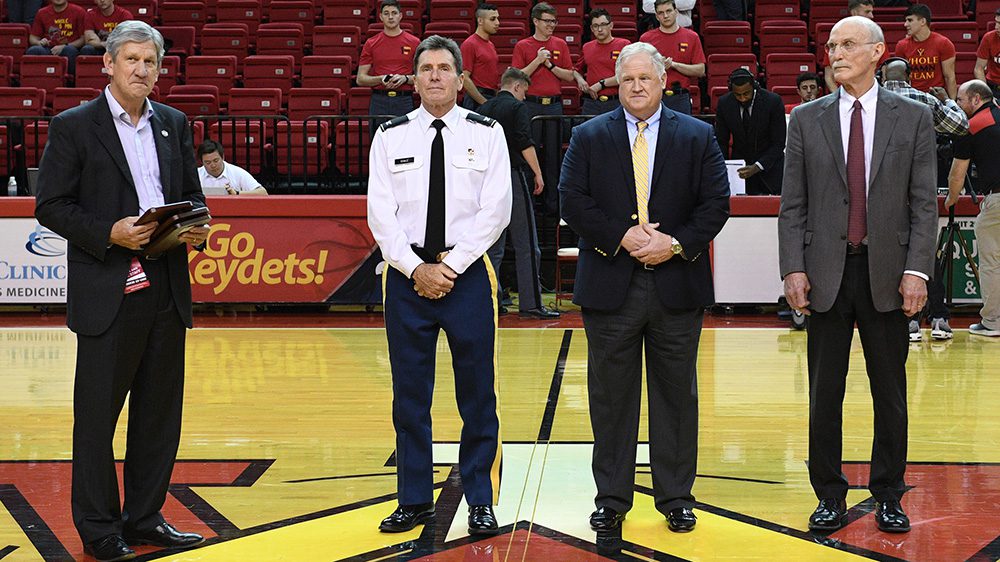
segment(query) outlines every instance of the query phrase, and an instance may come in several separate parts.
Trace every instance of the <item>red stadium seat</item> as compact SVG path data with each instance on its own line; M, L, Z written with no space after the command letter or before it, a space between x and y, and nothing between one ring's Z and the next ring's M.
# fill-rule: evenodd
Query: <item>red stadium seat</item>
M258 122L230 121L212 123L208 129L207 137L220 143L223 147L228 161L244 168L252 174L260 173L266 161L266 157L269 147L263 134L262 124Z
M495 0L489 3L494 4L497 8L501 19L502 25L505 20L512 21L521 21L526 22L530 21L530 13L532 5L531 0Z
M257 55L288 55L293 57L294 66L297 70L301 64L305 44L303 28L298 23L292 24L284 22L263 24L259 27L257 34Z
M33 121L25 124L23 134L21 146L24 156L24 162L26 167L33 168L37 168L39 164L47 140L48 128L49 123L46 121Z
M21 77L20 84L24 87L36 87L47 91L66 85L68 59L62 56L50 55L25 55L21 60L20 67Z
M46 94L45 90L32 87L0 87L0 115L7 116L44 116Z
M12 57L14 64L14 68L16 73L20 60L29 46L29 26L26 24L17 24L0 24L0 55L7 55Z
M57 114L65 110L78 106L99 96L102 90L91 88L77 88L60 87L52 90L52 108L53 114Z
M798 93L796 86L780 85L781 86L769 87L770 90L781 97L783 105L798 104L802 100Z
M210 84L219 87L219 99L224 105L227 101L229 91L234 87L237 76L236 65L236 57L230 56L197 56L189 57L186 62L185 83L190 84Z
M233 88L230 92L228 103L228 115L280 115L282 107L282 91L278 88L258 88Z
M198 93L173 93L173 91L165 97L164 103L182 112L190 118L201 116L207 116L218 115L221 111L218 97L210 94Z
M370 10L366 2L346 2L342 0L326 0L323 4L323 25L354 25L360 28L367 28Z
M292 22L302 24L303 35L307 38L312 37L314 26L314 9L312 1L294 0L275 0L270 4L269 11L269 21L273 23L276 22Z
M977 59L975 52L957 52L956 55L955 67L956 81L958 85L975 78L973 70Z
M583 40L583 26L579 24L559 24L559 32L568 45L571 54L576 55L580 55L582 50Z
M359 57L361 50L361 29L355 26L326 25L315 27L313 38L313 55L346 55L355 60Z
M157 4L156 0L123 0L115 2L115 5L124 8L133 14L133 18L144 22L151 25L155 25L158 14L157 11Z
M76 58L75 71L75 86L102 89L109 84L109 79L106 73L102 56L79 56Z
M501 27L500 31L492 36L492 40L498 53L512 55L516 43L528 35L523 29L513 29Z
M301 83L303 88L337 88L342 91L346 91L351 88L351 71L353 62L350 56L307 56L303 58L301 77Z
M218 24L208 24L202 29L201 46L201 54L208 56L224 56L229 55L236 56L239 61L247 56L250 45L248 29L246 25Z
M434 0L430 5L430 21L435 22L453 21L468 22L475 21L475 11L477 3L473 0Z
M337 88L292 88L288 97L287 117L293 121L303 121L308 117L316 115L338 115L342 113L342 91Z
M765 72L768 88L772 90L778 86L795 86L798 75L804 72L816 72L816 58L810 53L793 54L775 53L767 56L765 64Z
M237 23L244 23L247 25L251 47L255 42L255 33L263 17L263 11L259 0L219 0L216 9L217 13L217 17L220 22Z
M348 113L351 115L368 115L370 107L371 88L365 87L351 87L348 93Z
M729 74L737 68L745 68L756 76L758 72L757 58L751 54L734 54L730 55L722 54L716 54L708 56L708 88L711 93L715 87L727 87Z
M13 156L8 133L8 129L6 125L0 125L0 175L7 176L11 171L11 164L14 159Z
M350 176L368 176L368 157L371 141L371 134L368 122L350 121L345 121L337 124L335 128L335 142L334 163L341 173Z
M159 77L157 85L165 91L169 91L171 87L175 86L181 79L181 58L175 55L169 55L163 57L159 71ZM79 60L83 57L78 57L77 67L79 70ZM81 85L78 81L77 86Z
M750 23L743 21L724 21L712 21L703 25L702 40L706 56L716 54L750 53L752 45Z
M762 24L762 32L759 36L760 56L764 58L773 53L782 53L807 52L809 42L806 24L800 21L780 20L771 20Z
M8 55L0 55L0 76L4 77L0 82L0 86L11 86L11 80L15 78L14 65L14 60L12 56Z
M194 28L197 42L197 35L201 30L207 21L207 10L205 2L199 1L184 1L166 0L159 3L159 18L162 25L171 27L178 26L189 26Z
M762 32L762 26L764 22L776 20L782 20L801 21L798 1L788 2L783 0L776 3L765 3L757 2L754 11L754 24L755 32L759 38Z
M197 47L197 29L193 26L188 25L180 26L170 26L164 25L157 28L163 36L165 41L170 42L170 47L167 51L167 54L187 57L195 54Z
M329 126L326 121L312 121L305 123L298 121L287 122L283 121L277 123L274 145L275 149L277 172L281 174L304 175L319 175L329 166L329 152L331 148Z
M290 55L253 55L245 59L243 72L244 84L257 88L278 88L285 94L292 88L295 72L295 64L294 57Z
M957 52L975 52L979 45L979 34L976 22L968 21L959 22L955 21L935 21L932 25L933 30L943 35L952 41Z
M590 12L598 8L602 8L608 11L612 21L615 23L615 32L619 31L619 24L628 21L635 22L639 13L636 3L628 0L594 0L590 2Z
M460 44L472 33L469 23L450 21L436 22L429 23L424 27L423 38L426 38L432 35L437 35L449 38Z

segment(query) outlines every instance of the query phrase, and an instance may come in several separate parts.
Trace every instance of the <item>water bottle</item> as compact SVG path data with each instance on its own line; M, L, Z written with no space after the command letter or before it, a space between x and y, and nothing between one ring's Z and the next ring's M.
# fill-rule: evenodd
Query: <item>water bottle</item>
M16 180L14 176L10 176L7 186L7 196L12 197L17 196L17 184Z

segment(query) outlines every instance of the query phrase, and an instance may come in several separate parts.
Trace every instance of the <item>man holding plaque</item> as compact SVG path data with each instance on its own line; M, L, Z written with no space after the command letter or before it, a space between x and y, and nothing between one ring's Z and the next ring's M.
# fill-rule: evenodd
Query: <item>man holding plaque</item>
M188 547L204 541L200 535L178 532L160 515L179 443L183 392L185 329L192 326L191 301L186 244L175 245L156 260L145 258L140 250L149 243L158 223L135 224L147 210L182 201L204 206L188 123L183 113L147 99L157 79L164 51L162 34L141 21L125 21L108 36L104 64L111 83L98 98L53 118L39 171L36 216L40 223L68 240L67 324L78 336L74 399L72 506L74 521L87 553L99 560L126 560L136 555L129 545L148 544L165 547ZM127 393L130 406L124 469L124 508L119 498L112 439ZM196 245L204 244L210 228L199 225L178 236L181 241Z

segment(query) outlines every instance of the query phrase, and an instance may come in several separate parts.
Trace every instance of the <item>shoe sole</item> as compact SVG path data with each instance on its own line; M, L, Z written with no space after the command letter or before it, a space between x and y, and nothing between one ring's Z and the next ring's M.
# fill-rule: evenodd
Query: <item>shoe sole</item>
M428 523L435 519L435 514L430 514L417 517L412 526L406 527L384 527L380 524L379 529L381 532L392 533L398 533L410 531L419 525Z
M990 333L978 331L969 330L969 333L974 335L986 337L1000 337L1000 332L996 333Z
M499 534L499 529L476 529L469 527L468 531L470 535L483 536L494 536Z
M678 533L685 533L690 532L694 530L695 526L687 527L678 527L668 524L668 528L671 532Z
M133 540L125 539L127 544L130 546L153 546L166 549L185 549L194 547L203 544L207 540L203 538L200 540L191 544L170 546L150 541L142 540ZM125 560L123 559L115 559L118 560Z
M914 334L910 334L909 339L910 342L918 342L922 341L922 336L918 333Z
M847 525L847 517L845 514L840 521L839 524L830 526L820 525L815 524L811 521L809 522L808 527L810 530L819 531L835 531L840 529Z
M938 340L940 341L953 339L953 333L933 333L933 331L931 335L934 340Z
M85 555L86 554L97 560L104 562L118 562L133 559L137 557L137 553L133 553L110 559L99 559L92 554L85 551Z
M888 533L905 533L910 531L910 527L908 526L904 528L899 528L895 527L889 528L883 527L879 524L878 528L880 531Z

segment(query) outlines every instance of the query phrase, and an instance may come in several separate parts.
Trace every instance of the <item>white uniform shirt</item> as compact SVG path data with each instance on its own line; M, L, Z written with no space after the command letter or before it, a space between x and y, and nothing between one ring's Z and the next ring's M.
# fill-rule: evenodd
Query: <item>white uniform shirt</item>
M238 191L252 191L261 185L251 174L242 168L233 164L227 162L223 162L223 172L217 177L212 176L203 166L198 168L201 186L204 188L209 187L224 187L228 186Z
M510 221L512 198L509 156L503 131L499 123L489 126L466 119L470 111L456 105L442 118L446 126L442 129L445 157L445 244L452 249L442 261L460 275L490 248ZM435 118L422 107L406 114L410 121L375 133L369 156L368 225L387 262L408 277L423 261L413 252L411 245L424 246L429 188L431 146L436 133L432 125Z

